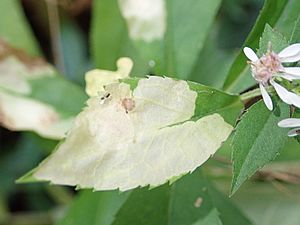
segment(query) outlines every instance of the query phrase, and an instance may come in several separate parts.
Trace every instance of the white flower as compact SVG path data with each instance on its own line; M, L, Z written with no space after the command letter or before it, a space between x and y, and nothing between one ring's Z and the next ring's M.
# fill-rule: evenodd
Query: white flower
M295 128L293 129L288 132L288 136L290 137L294 137L295 136L300 135L300 119L294 118L288 118L290 119L285 119L279 122L278 125L279 127L286 128Z
M289 46L277 54L272 50L270 44L266 54L264 54L260 59L253 50L247 46L243 50L245 54L250 61L249 64L251 65L252 75L259 84L263 99L266 105L269 110L273 110L273 104L271 98L268 93L266 89L267 85L272 85L279 96L284 102L290 105L294 105L300 108L300 96L288 90L274 81L275 77L281 77L291 81L296 79L300 79L300 67L284 67L281 63L291 63L296 62L300 60L300 42Z

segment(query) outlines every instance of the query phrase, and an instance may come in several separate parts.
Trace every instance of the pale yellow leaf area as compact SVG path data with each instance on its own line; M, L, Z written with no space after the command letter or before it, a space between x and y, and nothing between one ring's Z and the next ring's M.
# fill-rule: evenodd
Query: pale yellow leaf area
M194 114L197 95L195 91L190 90L188 83L184 81L177 81L170 78L156 77L150 77L139 80L137 87L132 92L128 84L122 83L116 83L106 86L104 91L98 96L90 98L87 103L87 107L77 116L75 123L64 142L59 145L52 155L39 165L33 174L36 179L49 181L54 184L75 185L84 188L92 188L96 190L105 190L118 189L125 191L140 186L158 186L177 176L193 171L213 155L230 134L233 128L218 114L208 115L196 121L188 121Z
M124 58L120 58L117 62L117 71L112 71L97 69L92 70L86 73L85 77L86 83L86 92L90 97L95 96L97 96L99 93L104 91L104 86L113 83L118 83L119 78L120 79L127 78L133 66L133 62L130 58L122 57Z

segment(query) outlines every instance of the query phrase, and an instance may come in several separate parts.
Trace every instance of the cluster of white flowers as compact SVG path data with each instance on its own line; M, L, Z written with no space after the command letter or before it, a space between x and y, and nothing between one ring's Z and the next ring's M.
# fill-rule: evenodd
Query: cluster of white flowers
M286 67L282 64L287 63L292 63L300 61L300 42L289 46L277 54L272 49L270 43L267 52L263 56L259 58L256 54L251 48L247 47L244 48L244 52L246 56L250 61L251 69L253 78L258 82L264 102L269 110L273 110L273 105L272 100L266 89L269 85L273 86L278 95L282 101L290 105L293 105L300 108L300 96L293 92L288 90L284 87L275 81L276 78L283 78L291 81L295 80L300 79L300 67ZM295 136L300 134L300 119L291 119L293 118L280 121L278 125L285 128L290 127L297 127L288 133L289 136Z

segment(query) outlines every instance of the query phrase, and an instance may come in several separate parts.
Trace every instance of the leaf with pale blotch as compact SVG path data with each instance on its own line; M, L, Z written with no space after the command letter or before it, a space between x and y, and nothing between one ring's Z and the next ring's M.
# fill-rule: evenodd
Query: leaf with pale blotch
M86 92L90 97L95 96L97 96L99 93L104 91L104 86L113 83L118 83L118 79L123 79L129 77L129 74L133 66L133 61L129 58L123 57L125 58L120 58L117 62L117 71L112 71L96 69L90 71L86 73L85 77L86 83Z
M29 98L18 96L10 95L0 91L0 120L2 125L11 130L16 131L26 130L33 131L39 134L40 136L45 137L52 139L60 139L64 137L66 133L72 125L74 119L73 117L66 119L62 120L58 112L50 105Z
M166 30L167 24L166 18L167 16L166 8L166 4L164 0L145 0L141 1L137 0L118 0L119 7L121 13L125 19L128 27L130 37L134 40L142 40L146 42L151 42L155 40L163 39Z
M64 103L67 101L61 100L61 91L69 92L74 96L83 96L76 88L62 79L59 78L53 67L45 62L40 58L31 57L22 51L12 47L3 41L0 42L0 124L9 129L15 131L22 131L27 130L35 132L41 136L52 139L61 139L65 137L65 133L69 130L76 114L76 109ZM81 109L80 103L77 108ZM56 89L49 89L50 86ZM56 95L60 95L58 99ZM80 102L81 99L76 99Z
M155 77L138 80L136 88L132 91L129 85L124 83L114 83L105 87L105 92L98 96L90 98L87 103L87 107L78 116L73 127L64 142L59 145L56 151L33 172L33 177L39 180L50 181L55 184L76 185L82 188L93 188L97 190L119 189L123 191L145 185L158 186L173 178L194 170L208 159L221 145L227 139L233 127L224 121L223 117L218 114L207 115L195 121L188 120L195 115L197 92L191 90L187 82L174 80L169 78Z

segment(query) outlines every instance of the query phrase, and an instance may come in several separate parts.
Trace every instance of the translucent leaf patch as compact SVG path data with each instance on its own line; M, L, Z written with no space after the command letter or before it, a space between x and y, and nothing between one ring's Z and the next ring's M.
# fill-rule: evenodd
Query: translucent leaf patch
M18 96L10 95L3 92L2 94L0 91L0 123L7 128L14 131L27 130L34 131L43 137L54 139L62 139L65 135L66 131L70 128L74 118L70 118L62 120L57 112L49 105L29 98Z
M0 125L14 131L22 131L27 130L35 132L43 137L53 139L61 139L65 137L65 133L69 130L75 117L76 113L63 114L64 112L75 111L73 108L69 109L70 104L65 104L61 99L62 94L58 99L55 95L63 90L73 90L72 96L79 96L76 92L75 88L70 87L71 85L61 82L52 66L47 63L41 58L31 57L22 51L9 46L6 42L0 40ZM48 89L52 81L58 81L53 85L56 89ZM54 98L54 102L49 100ZM55 101L59 104L54 105ZM67 105L65 108L61 106ZM64 85L60 87L59 84ZM80 101L81 99L76 100Z
M139 80L137 87L132 92L129 85L124 83L116 83L105 86L105 91L98 96L90 98L87 103L87 107L76 118L75 124L67 136L66 140L58 146L57 150L36 169L33 175L36 179L50 181L55 184L74 185L84 188L92 188L99 190L119 189L123 191L140 186L158 186L175 177L192 171L202 164L213 154L227 138L232 130L232 126L226 123L219 114L214 114L203 117L196 121L188 121L194 114L197 95L195 91L190 90L188 83L184 81L176 81L170 78L151 77Z

